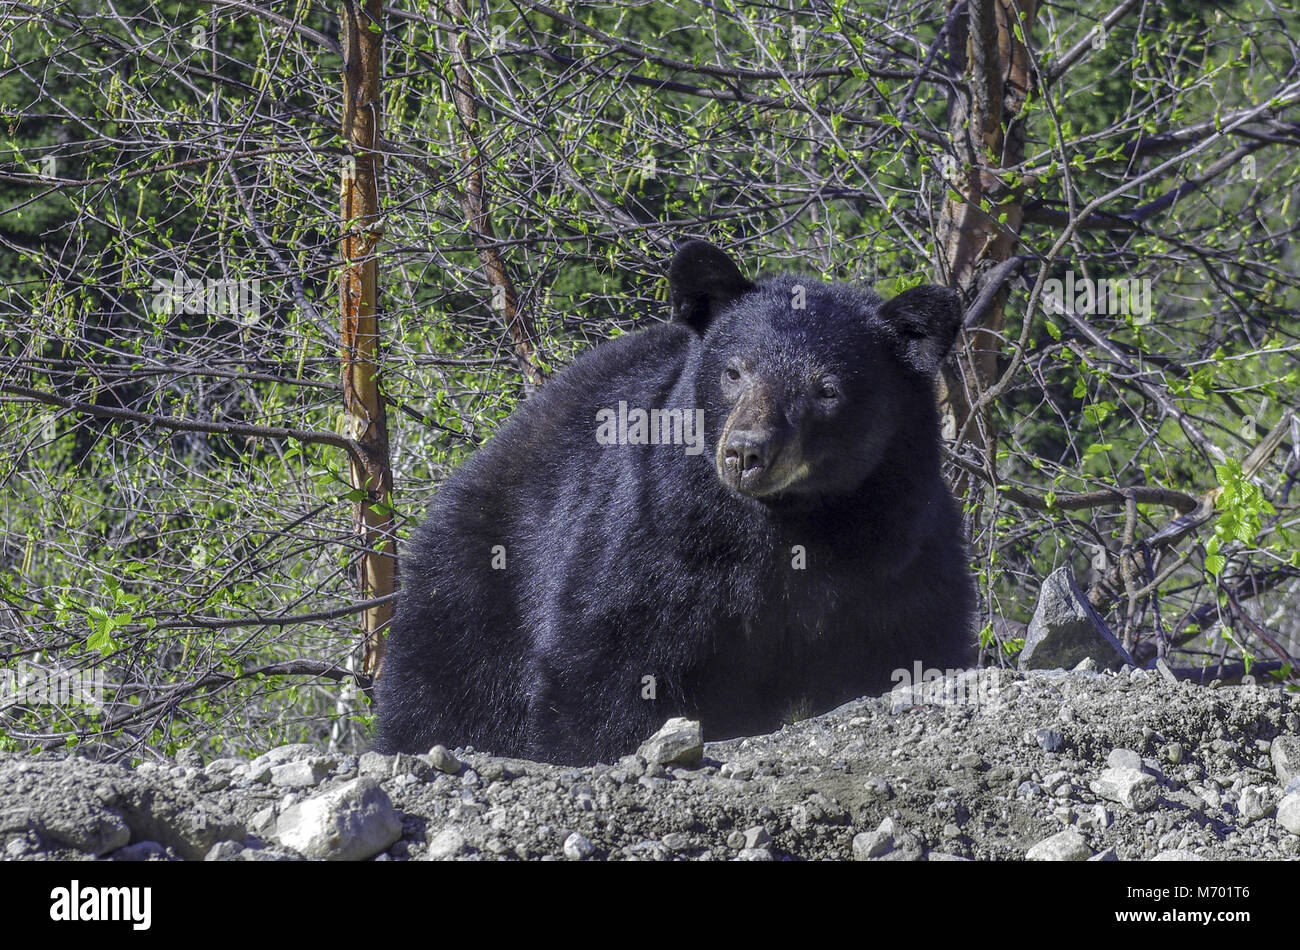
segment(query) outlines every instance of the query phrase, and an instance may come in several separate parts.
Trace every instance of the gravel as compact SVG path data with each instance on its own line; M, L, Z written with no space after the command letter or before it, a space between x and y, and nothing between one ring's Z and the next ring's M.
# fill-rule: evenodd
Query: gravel
M572 768L491 756L485 749L434 749L422 756L338 755L305 744L275 748L251 761L224 757L203 765L196 755L130 766L80 756L0 754L0 854L9 859L214 860L870 860L1090 860L1293 859L1300 857L1300 780L1293 771L1300 740L1300 699L1262 686L1219 687L1086 669L966 674L947 678L929 703L899 703L894 696L863 699L764 736L703 743L699 723L673 721L636 753L609 764Z

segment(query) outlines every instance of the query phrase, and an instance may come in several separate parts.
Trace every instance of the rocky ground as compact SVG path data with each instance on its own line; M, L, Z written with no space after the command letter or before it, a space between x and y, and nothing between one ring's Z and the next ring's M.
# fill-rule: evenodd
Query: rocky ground
M460 860L740 859L977 860L1293 859L1300 855L1300 698L1257 686L1209 688L1130 668L1115 672L966 673L930 684L924 694L865 699L766 736L700 745L696 724L676 721L638 754L606 766L566 768L438 747L423 756L339 756L308 746L283 746L257 758L202 761L194 754L132 768L75 758L0 754L0 854L9 859Z

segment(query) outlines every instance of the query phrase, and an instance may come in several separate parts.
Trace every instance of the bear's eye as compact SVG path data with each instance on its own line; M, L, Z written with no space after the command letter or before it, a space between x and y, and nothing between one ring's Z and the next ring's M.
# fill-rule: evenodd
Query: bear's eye
M724 371L724 375L727 380L734 383L740 381L742 375L739 367L733 364L728 366Z
M819 399L826 400L834 400L839 398L840 392L837 382L832 378L823 378L816 383L816 394Z

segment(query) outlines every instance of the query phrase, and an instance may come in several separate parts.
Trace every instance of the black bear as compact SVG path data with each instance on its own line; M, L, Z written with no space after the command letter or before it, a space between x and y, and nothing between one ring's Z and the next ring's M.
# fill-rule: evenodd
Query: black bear
M870 290L789 275L751 283L725 253L708 243L692 240L678 249L669 270L673 320L596 346L541 388L446 483L402 559L402 591L377 689L379 751L424 752L437 743L567 764L610 762L634 750L672 715L698 718L710 740L773 731L794 711L820 713L856 697L890 689L897 669L964 667L970 659L974 588L962 541L959 509L942 479L934 378L961 324L958 296L944 287L919 286L884 302Z

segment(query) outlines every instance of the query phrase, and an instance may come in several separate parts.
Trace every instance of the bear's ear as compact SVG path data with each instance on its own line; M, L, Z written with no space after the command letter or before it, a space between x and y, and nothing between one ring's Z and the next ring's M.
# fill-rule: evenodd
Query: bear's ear
M678 247L670 266L669 275L672 315L675 321L685 323L702 335L716 315L729 304L754 288L727 254L710 243L700 240L690 240Z
M935 285L922 285L903 292L881 306L880 315L897 334L905 362L918 372L927 375L935 373L953 345L962 322L962 310L959 295L951 289Z

